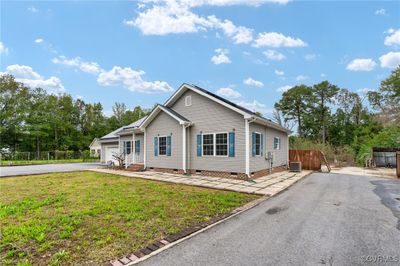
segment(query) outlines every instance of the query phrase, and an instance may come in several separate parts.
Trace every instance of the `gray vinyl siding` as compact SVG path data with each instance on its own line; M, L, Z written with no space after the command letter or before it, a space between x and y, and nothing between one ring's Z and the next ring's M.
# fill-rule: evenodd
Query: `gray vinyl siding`
M245 121L242 115L236 112L188 89L174 104L171 108L189 120L194 123L188 131L188 142L187 165L188 169L216 171L245 173ZM206 157L197 157L197 151L196 134L216 133L231 132L234 130L235 134L235 157L210 156ZM185 106L185 97L191 95L192 106Z
M287 133L268 127L266 129L266 150L268 151L272 151L273 155L273 167L285 165L287 165L288 161L288 137ZM280 137L281 141L281 146L279 150L274 150L273 144L274 142L274 137Z
M143 162L144 158L144 135L142 134L136 134L135 137L135 141L138 140L140 140L140 152L137 156L135 152L135 156L138 160L138 162ZM133 147L134 149L135 145L133 142Z
M101 153L100 162L103 164L107 163L106 162L105 160L106 156L105 158L106 147L117 146L118 146L118 142L116 141L117 142L101 143Z
M178 169L182 169L182 126L173 118L164 112L160 112L154 119L146 128L146 167L165 168ZM171 156L164 156L166 155L158 156L154 156L154 137L161 136L168 136L171 135Z
M269 161L265 160L265 156L268 152L272 152L273 156L273 163L272 167L287 165L288 155L287 144L288 146L288 138L287 134L281 131L276 130L272 128L257 124L251 122L250 127L250 163L250 172L258 171L269 168ZM263 156L252 156L252 132L257 132L262 133L264 138L263 143L264 144L263 151ZM273 144L274 142L274 137L280 137L281 141L281 146L279 150L274 150Z

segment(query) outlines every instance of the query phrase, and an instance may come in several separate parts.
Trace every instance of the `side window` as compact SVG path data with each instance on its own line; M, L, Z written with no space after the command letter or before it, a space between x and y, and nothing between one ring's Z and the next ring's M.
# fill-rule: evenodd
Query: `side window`
M281 146L281 141L279 137L274 137L274 149L276 150L280 150Z
M260 154L261 156L261 134L259 133L255 133L255 155L259 156Z
M216 155L219 156L227 156L228 154L228 134L226 133L217 133L216 136Z
M126 154L130 154L131 152L131 148L132 142L130 141L125 141L123 142L124 148L124 153Z
M167 140L166 139L168 138L164 137L159 137L159 155L166 155Z

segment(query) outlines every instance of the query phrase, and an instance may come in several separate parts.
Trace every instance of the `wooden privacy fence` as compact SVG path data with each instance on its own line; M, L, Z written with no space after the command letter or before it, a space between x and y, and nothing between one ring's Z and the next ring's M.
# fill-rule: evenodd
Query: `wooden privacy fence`
M302 169L307 170L321 170L321 152L318 150L289 150L289 161L300 161L302 165Z

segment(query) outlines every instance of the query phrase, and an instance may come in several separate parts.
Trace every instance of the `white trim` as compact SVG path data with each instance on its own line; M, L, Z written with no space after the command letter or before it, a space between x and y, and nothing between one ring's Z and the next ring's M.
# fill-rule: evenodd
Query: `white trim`
M211 133L201 133L202 147L202 157L229 157L229 132L215 132ZM227 149L227 155L217 155L216 145L216 135L218 134L226 134L227 138L227 145L226 143ZM203 142L204 135L213 135L213 155L204 155L204 145L203 147L204 141Z
M158 114L161 111L163 111L170 116L179 122L180 125L191 125L191 122L190 122L183 120L172 113L167 109L160 105L157 105L153 110L142 123L141 122L140 129L141 129L145 128Z
M186 129L185 125L182 125L182 137L183 135L182 140L183 144L182 147L183 145L182 160L182 170L183 170L185 174L186 172Z
M249 120L247 119L245 119L245 174L248 176L250 176L250 154L249 150L250 146L249 139L250 138L249 133Z
M178 89L167 101L164 105L169 107L169 104L174 103L180 96L183 92L182 92L185 88L193 91L216 102L228 108L241 114L245 116L249 114L231 105L212 96L199 90L192 86L184 83Z

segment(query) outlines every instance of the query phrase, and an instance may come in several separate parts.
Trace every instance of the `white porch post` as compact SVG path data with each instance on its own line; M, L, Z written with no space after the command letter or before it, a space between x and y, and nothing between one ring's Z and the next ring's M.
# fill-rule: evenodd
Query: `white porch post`
M144 169L146 169L146 160L147 146L146 141L147 143L146 138L146 129L144 129L144 152L143 156L144 160Z
M249 159L250 155L249 146L250 146L249 139L249 120L247 119L245 119L245 173L249 178L250 174L250 163Z
M132 133L132 147L131 149L132 163L136 163L136 155L135 157L136 153L135 138L135 133Z
M182 168L185 174L186 172L186 126L184 125L182 125L182 139L183 143L182 143L183 148L182 163Z

